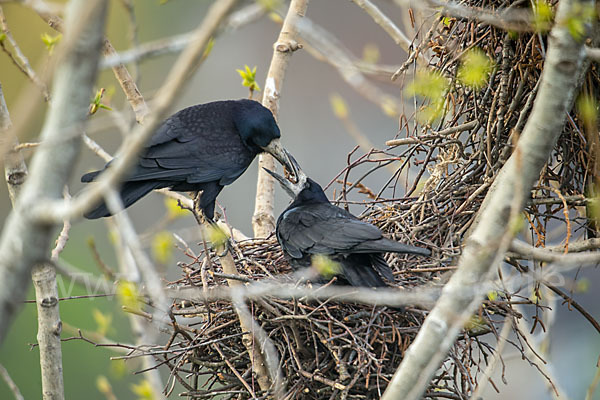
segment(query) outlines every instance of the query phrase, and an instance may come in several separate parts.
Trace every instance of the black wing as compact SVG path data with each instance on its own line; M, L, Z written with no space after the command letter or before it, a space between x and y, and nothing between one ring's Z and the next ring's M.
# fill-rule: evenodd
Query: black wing
M199 183L217 181L222 185L230 184L246 170L256 154L248 149L241 140L231 117L232 110L230 102L216 102L187 108L168 118L157 130L141 156L135 171L127 180L131 181L154 180L163 180L176 182Z
M307 254L319 254L352 253L358 245L366 241L372 241L382 238L382 232L375 226L361 221L346 211L328 203L318 203L299 206L286 211L280 216L277 227L277 236L284 251L294 258L301 258Z

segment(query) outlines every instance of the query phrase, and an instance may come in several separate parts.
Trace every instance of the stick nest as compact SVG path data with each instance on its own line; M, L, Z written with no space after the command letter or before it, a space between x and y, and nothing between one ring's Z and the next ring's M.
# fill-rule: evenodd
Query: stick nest
M444 95L443 115L432 122L416 122L412 110L401 114L399 136L408 144L358 156L353 151L348 157L348 165L334 180L337 201L342 206L352 203L350 197L362 192L360 203L368 207L362 217L381 228L387 236L403 242L433 248L433 258L420 258L391 254L386 257L396 276L396 286L402 289L443 284L453 269L463 241L489 187L512 152L529 114L538 88L546 45L543 35L528 33L512 35L490 26L453 18L435 19L424 41L414 50L430 54L430 69L440 72L450 84ZM288 399L379 398L423 323L428 310L416 304L402 309L327 301L284 300L267 296L261 300L247 303L253 317L264 330L277 349ZM265 396L257 384L235 310L229 301L189 302L176 304L172 313L178 317L164 360L185 389L181 395L197 398L241 399ZM553 155L532 193L532 199L525 213L525 223L528 234L537 246L545 246L552 237L547 227L559 232L563 247L577 233L584 234L590 227L583 211L576 208L586 205L584 193L591 186L598 167L594 157L589 154L585 122L573 111L569 116ZM532 294L499 292L485 301L438 371L427 393L428 398L466 399L471 395L489 360L502 323L505 319L522 317L512 306L513 300L536 307L528 299ZM289 274L291 270L274 238L237 243L232 251L241 277L251 282ZM181 286L226 285L218 259L211 251L208 258L201 254L182 266L182 279L171 284ZM494 62L486 85L478 89L465 87L457 78L465 48L478 47ZM367 187L369 175L391 166L395 172L378 192ZM584 92L597 93L599 79L593 66L584 81ZM508 260L517 270L537 267L513 255ZM418 113L432 104L428 99L417 104ZM523 343L518 341L513 345L525 356ZM407 171L411 163L414 167L409 180ZM535 292L541 296L538 283Z

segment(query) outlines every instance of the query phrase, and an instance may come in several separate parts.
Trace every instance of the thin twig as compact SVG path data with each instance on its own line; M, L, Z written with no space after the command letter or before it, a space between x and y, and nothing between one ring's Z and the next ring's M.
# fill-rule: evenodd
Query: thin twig
M9 388L13 394L15 400L24 400L24 398L20 391L18 387L12 379L4 366L0 364L0 374Z

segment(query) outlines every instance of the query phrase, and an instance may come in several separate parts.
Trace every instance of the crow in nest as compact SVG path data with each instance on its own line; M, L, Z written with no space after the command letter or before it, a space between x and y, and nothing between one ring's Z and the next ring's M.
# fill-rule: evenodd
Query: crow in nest
M200 206L204 214L211 222L214 218L214 210L216 198L225 185L229 185L242 175L259 153L266 152L271 154L294 174L295 170L289 154L280 144L280 131L271 112L256 101L244 99L219 101L188 107L167 118L157 129L141 153L137 162L130 172L125 177L120 190L120 195L126 208L154 189L168 188L175 191L201 191ZM94 219L111 215L105 203L101 203L84 215L89 219ZM81 182L93 182L103 170L111 167L109 162L102 171L93 171L82 176Z
M276 235L286 257L294 268L307 267L313 265L313 256L320 255L328 257L338 269L334 271L340 282L354 286L375 287L387 286L385 281L394 282L394 274L382 255L387 252L405 253L426 256L431 254L431 250L404 244L385 238L376 226L362 221L347 211L330 203L320 185L306 176L297 166L296 184L273 172L267 170L294 200L277 219Z

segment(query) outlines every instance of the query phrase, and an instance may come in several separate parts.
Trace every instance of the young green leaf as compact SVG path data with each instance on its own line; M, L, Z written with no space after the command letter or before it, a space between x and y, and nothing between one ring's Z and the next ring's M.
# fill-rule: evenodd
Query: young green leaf
M165 207L167 211L167 219L172 220L177 219L188 215L188 210L181 207L178 200L172 198L166 197L164 201Z
M118 281L116 293L118 299L122 305L131 309L138 310L142 307L141 306L140 295L136 284L132 282L128 281Z
M245 65L243 70L239 69L236 70L242 78L242 85L249 88L251 92L256 91L260 91L260 88L255 79L256 77L256 71L257 67L250 69L249 65Z
M542 33L547 32L551 28L551 24L554 17L554 12L550 4L545 0L537 0L534 5L533 10L533 24L535 28L536 32L540 32Z
M215 43L215 39L212 37L211 37L206 45L206 47L204 50L202 57L203 59L207 57L211 52L213 48Z
M102 108L111 111L113 110L110 107L106 105L101 102L103 95L104 97L105 90L106 89L102 88L96 92L95 96L91 100L90 106L89 109L89 114L92 115L96 113L98 109Z
M174 245L174 241L173 237L171 233L166 231L162 231L153 236L151 249L152 250L153 258L161 264L165 264L172 258Z
M373 64L377 63L380 59L380 53L379 49L376 44L370 43L369 43L364 46L362 58L365 62Z
M281 8L283 4L283 0L257 0L257 3L261 6L267 11L276 11L280 8Z
M586 34L586 21L596 16L596 12L593 5L585 4L575 4L572 13L568 15L564 23L569 31L569 32L574 39L578 41L582 40Z
M342 269L341 265L337 262L325 255L320 254L312 255L312 265L318 272L322 276L326 278L330 278L336 275L341 273Z
M442 97L448 88L448 81L439 72L425 70L417 72L414 80L409 84L405 90L405 95L410 96L420 96L430 100Z
M344 119L348 117L348 109L347 104L343 98L337 93L330 96L330 102L333 112L336 117L340 119Z
M102 313L99 309L92 309L92 315L97 325L97 333L102 336L106 336L106 335L112 328L112 314L106 314Z
M228 239L229 239L229 235L225 231L219 227L212 224L206 227L206 236L209 242L212 243L213 248L220 248L225 245Z
M47 33L43 33L41 36L41 39L46 46L46 47L50 54L52 54L53 50L57 43L61 40L62 36L62 34L57 34L56 36L52 36Z
M132 392L138 396L138 400L153 400L156 398L151 384L147 380L143 380L138 384L132 384L131 387Z
M465 53L458 71L458 80L463 84L474 89L480 89L486 85L487 83L494 64L492 60L481 50L477 48L474 48Z
M580 95L577 101L577 108L578 112L586 127L593 127L597 126L598 114L598 103L595 98L588 95Z

